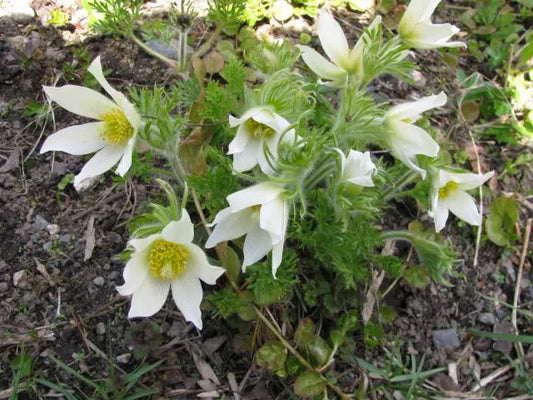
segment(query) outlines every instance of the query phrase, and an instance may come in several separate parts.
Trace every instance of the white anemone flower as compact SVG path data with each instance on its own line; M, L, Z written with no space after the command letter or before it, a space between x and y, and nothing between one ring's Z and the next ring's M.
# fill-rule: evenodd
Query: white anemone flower
M229 118L229 123L231 127L239 127L235 138L230 142L228 154L233 155L233 168L237 171L241 172L249 170L258 164L263 172L267 174L273 174L274 172L265 154L265 144L272 156L271 162L277 159L279 142L294 142L295 138L295 129L288 130L290 123L267 106L261 106L252 108L243 114L241 118L236 118L230 115Z
M430 20L432 14L441 0L411 0L399 24L399 32L400 36L408 46L419 49L432 49L442 47L466 47L466 44L462 42L447 42L451 37L461 30L457 27L448 23L444 24L432 24Z
M193 237L193 225L187 212L184 208L181 219L169 223L160 234L154 234L142 239L131 239L128 244L135 249L123 272L124 285L117 287L118 292L124 296L132 295L128 318L152 316L162 308L171 289L173 300L187 321L192 322L198 329L202 328L200 305L203 295L200 279L209 285L214 285L219 277L224 273L224 269L209 264L205 254L199 247L192 243Z
M340 87L344 85L348 75L353 75L362 80L363 74L364 33L359 39L353 48L350 49L345 35L341 27L335 20L331 14L323 11L319 14L317 25L317 31L323 50L332 62L329 61L315 50L309 46L301 45L296 46L302 51L302 57L304 61L315 74L327 81L331 81L330 85ZM382 21L378 15L374 20L368 29L372 30Z
M356 185L368 187L373 187L374 185L372 177L377 171L375 164L371 161L370 153L367 151L363 153L359 151L351 150L350 151L347 158L341 150L337 149L337 150L341 157L341 168L342 170L341 179Z
M68 127L53 134L46 139L40 151L42 153L50 151L62 151L70 154L81 155L97 152L85 165L79 174L75 176L74 185L78 186L84 179L102 174L118 163L116 173L122 176L128 171L132 162L132 154L138 129L141 123L141 117L124 95L111 87L105 78L99 56L89 66L88 70L110 96L112 100L94 90L82 86L68 85L60 87L52 87L44 86L44 90L50 100L54 101L67 110L78 115L100 121Z
M494 170L484 174L464 173L454 173L440 169L433 183L432 202L432 210L430 214L434 217L435 229L438 232L444 228L450 211L459 218L471 225L477 226L481 224L482 217L477 207L474 199L466 191L476 188L482 185L494 175Z
M207 241L205 247L210 248L221 242L231 240L246 235L243 248L244 258L242 267L243 271L250 265L255 263L272 251L272 272L274 276L281 262L289 213L289 206L287 200L283 196L284 188L273 183L268 182L258 184L227 196L227 200L230 206L220 211L211 225L216 225Z
M421 174L424 180L426 176L426 171L418 166L416 162L416 155L420 154L432 157L437 157L439 150L439 146L425 130L413 124L420 118L422 113L433 108L442 106L447 102L447 97L442 91L440 94L426 97L416 101L400 104L393 107L385 114L385 126L387 130L387 144L389 145L393 155L405 164L409 168Z

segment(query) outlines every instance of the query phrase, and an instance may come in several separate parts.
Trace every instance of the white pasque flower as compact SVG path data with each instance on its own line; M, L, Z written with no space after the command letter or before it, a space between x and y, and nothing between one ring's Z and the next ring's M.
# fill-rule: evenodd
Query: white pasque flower
M85 165L74 181L75 186L87 178L99 175L110 169L118 162L116 173L122 176L128 171L132 162L132 154L138 129L141 123L141 117L124 95L111 87L104 76L99 56L89 66L88 70L111 97L112 100L94 90L82 86L68 85L57 87L44 86L44 90L50 100L54 101L67 110L84 117L95 119L100 121L68 127L53 134L46 139L40 151L42 153L50 151L61 151L76 155L83 155L97 152Z
M347 158L341 150L336 149L341 157L341 166L342 172L341 179L356 185L368 187L373 187L374 185L371 177L378 171L370 156L370 152L367 151L363 153L359 151L351 150L350 151Z
M426 171L418 166L416 162L416 155L420 154L432 157L437 157L439 150L439 146L425 130L413 124L420 118L422 113L433 108L442 106L447 102L447 97L442 91L440 94L426 97L416 101L399 104L393 107L385 114L386 140L391 150L393 155L411 169L421 174L424 180L426 176Z
M255 107L247 111L239 119L229 115L229 123L232 128L238 126L238 130L236 135L229 145L228 154L233 155L233 168L237 171L241 172L249 170L258 164L263 172L270 175L274 172L265 154L265 144L272 156L272 161L277 159L279 142L293 142L295 139L295 129L287 130L290 125L290 123L267 106L260 107Z
M347 76L353 74L359 78L363 78L364 33L359 39L352 50L349 48L347 40L342 29L330 13L322 11L318 18L317 27L317 31L323 50L332 62L329 61L312 48L308 46L302 45L297 46L302 52L302 57L304 61L315 74L324 79L331 82L331 86L343 86ZM374 20L368 29L372 30L382 21L378 15Z
M243 248L244 258L242 267L243 271L248 266L260 260L272 250L272 272L274 276L281 262L284 243L289 213L289 206L287 200L283 198L284 188L273 183L264 182L229 195L227 199L230 206L220 211L211 225L216 225L207 241L205 247L210 248L221 242L231 240L246 235Z
M124 285L117 287L118 292L124 296L132 295L131 304L128 316L130 318L151 316L160 310L166 301L170 289L175 303L187 321L191 321L198 329L202 328L200 305L203 295L200 279L209 285L214 285L219 277L224 273L224 269L209 264L205 254L199 247L192 243L193 237L193 225L187 212L184 208L181 219L169 223L160 234L154 234L142 239L131 239L128 244L135 249L123 272Z
M439 170L437 175L433 182L432 201L432 210L429 214L433 216L435 224L435 230L438 232L444 228L450 211L459 218L472 225L480 225L482 217L478 210L474 199L466 191L473 189L482 185L494 175L494 170L484 174L464 173L455 173L443 170Z
M399 24L399 32L400 36L408 46L419 49L430 49L442 47L466 47L466 44L462 42L447 42L451 37L461 30L457 27L448 23L444 24L432 24L430 20L432 13L440 2L440 0L411 0Z

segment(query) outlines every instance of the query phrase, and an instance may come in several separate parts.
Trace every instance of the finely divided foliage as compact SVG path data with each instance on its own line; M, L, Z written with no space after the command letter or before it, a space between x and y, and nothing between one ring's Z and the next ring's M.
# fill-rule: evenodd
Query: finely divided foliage
M383 72L405 78L415 65L407 59L411 48L463 47L464 43L447 41L459 30L450 24L431 25L430 17L440 0L412 0L399 24L398 35L386 38L378 15L351 49L339 23L327 9L319 12L317 23L318 39L328 59L309 46L278 45L284 60L270 63L280 69L264 72L237 60L234 52L216 80L206 70L205 52L221 32L234 33L243 9L234 0L212 1L209 15L216 27L212 39L197 50L172 92L161 88L134 91L135 106L106 82L98 56L88 68L111 98L79 86L44 87L47 97L69 111L100 121L62 129L46 139L40 152L61 151L77 155L97 152L76 177L75 183L103 173L118 163L116 172L122 176L131 168L132 151L152 150L167 161L169 182L163 184L170 206L152 204L152 210L142 215L128 244L132 254L123 271L124 284L116 288L122 296L132 296L129 318L152 316L163 307L169 292L185 319L202 329L200 305L203 294L201 281L213 286L225 270L227 280L238 296L230 300L224 289L212 297L223 315L228 315L229 303L241 316L246 309L259 318L263 315L252 306L281 300L304 275L308 282L300 290L307 305L315 306L322 295L328 311L340 310L351 302L354 292L342 299L337 290L354 290L371 275L371 268L380 268L395 277L401 274L397 257L381 255L381 247L386 239L411 240L422 263L432 264L431 277L441 281L454 262L446 242L433 231L413 230L386 231L380 219L391 210L389 201L410 191L425 194L437 233L445 227L449 211L471 225L480 225L481 216L472 196L465 192L485 183L494 173L475 174L455 169L439 157L440 146L433 136L415 123L425 114L446 105L448 99L444 92L384 105L374 100L365 87ZM251 40L256 51L276 59L275 48L239 32L241 44ZM328 366L349 328L337 336L327 358L314 367ZM209 234L194 241L193 226L189 213ZM209 261L201 247L212 249L209 254L219 259ZM318 376L317 387L332 385ZM259 288L272 288L273 293L260 293ZM271 274L257 273L257 268L267 269ZM184 195L180 203L176 197L176 190ZM255 273L247 279L247 266ZM242 281L251 278L250 288ZM188 202L189 189L194 201Z

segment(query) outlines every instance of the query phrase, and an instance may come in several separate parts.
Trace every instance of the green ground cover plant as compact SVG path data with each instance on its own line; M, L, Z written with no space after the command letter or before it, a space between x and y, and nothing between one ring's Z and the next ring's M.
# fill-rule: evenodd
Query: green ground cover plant
M108 71L100 56L91 61L83 51L77 56L88 66L83 85L44 86L49 102L92 121L62 129L47 137L40 152L61 151L80 156L94 153L81 170L58 182L57 202L68 184L83 192L98 177L114 168L117 185L129 178L157 182L163 194L140 207L141 211L129 221L129 242L124 254L123 284L116 289L122 296L132 296L127 318L147 318L159 312L170 294L179 312L200 331L211 318L221 318L250 335L260 322L270 333L255 353L255 362L289 384L292 395L302 398L365 398L363 387L347 393L330 373L336 362L348 362L383 380L372 392L391 399L397 391L408 400L432 395L422 382L444 369L424 369L424 356L402 355L399 347L390 352L385 365L377 366L352 354L356 339L371 349L387 344L386 324L396 317L394 309L375 305L383 277L421 289L432 281L449 286L457 256L442 231L457 220L475 227L482 226L482 214L474 195L495 173L491 171L473 173L451 163L427 117L437 110L454 107L444 91L395 100L378 98L371 88L377 80L389 75L411 86L417 66L409 51L447 48L452 54L467 44L451 39L460 29L448 23L434 25L430 19L439 1L412 0L405 8L396 30L386 29L379 14L352 40L322 2L257 1L251 5L239 0L211 0L205 20L211 25L210 36L195 44L190 34L196 15L185 1L172 8L168 20L143 22L141 0L96 0L84 3L91 11L93 29L101 33L130 40L175 71L176 81L119 93L107 79ZM459 106L466 121L491 125L483 136L502 125L514 131L496 137L509 144L530 134L531 114L518 99L517 81L530 79L529 59L531 35L516 21L521 17L505 10L501 1L482 2L469 21L473 30L469 43L472 56L487 59L490 69L502 67L513 51L521 55L505 68L514 72L505 88L497 88L476 76L457 69L458 80L465 90ZM301 43L258 39L248 27L264 19L287 20L293 16L316 17L318 38L301 36ZM489 240L510 249L517 238L513 229L519 215L513 200L502 197L493 201L485 224ZM94 391L84 397L135 399L155 393L150 390L133 391L138 379L158 364L138 368L118 389L84 376L57 359L55 363ZM412 219L402 225L394 220L399 200L409 199ZM267 308L277 306L291 329L285 335ZM61 392L67 398L79 398L59 384L36 378L33 382ZM384 251L388 243L408 243L410 254L391 254ZM13 370L16 385L31 372L20 361ZM174 59L151 43L174 43ZM331 4L363 10L363 2L351 1ZM526 387L532 386L521 366L516 367ZM40 114L40 105L31 104L27 113ZM531 337L513 335L517 341L529 343ZM361 298L373 288L375 300ZM489 43L483 35L499 32ZM385 11L396 5L386 3Z

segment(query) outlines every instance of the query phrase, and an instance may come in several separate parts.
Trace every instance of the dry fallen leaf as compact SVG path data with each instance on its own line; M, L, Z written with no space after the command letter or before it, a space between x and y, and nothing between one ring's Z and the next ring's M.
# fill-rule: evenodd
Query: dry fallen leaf
M95 235L94 220L94 216L92 213L89 217L87 226L86 235L85 249L84 254L84 261L86 261L91 258L95 245Z

